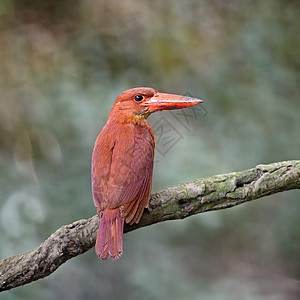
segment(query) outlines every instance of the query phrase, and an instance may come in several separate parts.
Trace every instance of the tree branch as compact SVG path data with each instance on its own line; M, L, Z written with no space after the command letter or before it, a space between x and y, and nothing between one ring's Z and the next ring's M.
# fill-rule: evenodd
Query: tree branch
M298 161L287 161L264 165L259 165L252 169L200 179L191 182L168 188L159 192L152 194L150 203L149 212L145 211L139 224L125 226L125 232L167 220L182 219L192 215L208 211L228 208L269 195L288 190L300 188L300 160ZM77 221L69 225L62 226L37 248L30 252L0 260L0 291L8 290L15 287L23 285L47 276L53 272L62 264L69 259L85 252L94 246L99 223L98 217L94 215L91 219Z

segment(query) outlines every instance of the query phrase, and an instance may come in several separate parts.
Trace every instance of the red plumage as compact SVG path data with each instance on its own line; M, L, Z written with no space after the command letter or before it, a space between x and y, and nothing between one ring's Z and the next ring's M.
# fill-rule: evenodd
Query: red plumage
M136 88L124 92L117 98L110 113L107 123L97 137L92 156L92 189L94 202L100 219L100 224L95 249L99 258L104 259L110 258L115 259L119 258L122 253L122 243L124 220L129 224L138 223L142 215L144 208L148 206L151 192L151 188L155 143L155 138L153 130L147 121L147 117L153 112L159 110L181 108L198 104L202 100L175 95L159 93L155 90L150 88Z

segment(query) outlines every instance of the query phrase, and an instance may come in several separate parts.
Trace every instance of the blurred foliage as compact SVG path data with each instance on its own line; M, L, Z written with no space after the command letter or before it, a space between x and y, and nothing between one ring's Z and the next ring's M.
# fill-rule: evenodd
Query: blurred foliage
M153 126L164 116L182 137L167 153L157 155L153 184L153 191L172 185L200 177L253 167L257 164L299 158L300 140L299 136L300 120L299 116L300 18L299 2L294 0L238 1L207 0L149 1L51 0L0 0L0 169L1 173L0 188L1 258L33 249L60 226L95 214L90 187L90 159L94 141L105 122L114 99L124 89L139 86L151 86L161 91L183 94L187 93L205 100L203 107L207 114L199 113L184 127L184 120L169 113L160 113L149 118ZM245 299L299 299L300 253L299 191L290 191L229 210L203 214L181 221L160 224L125 235L125 253L121 260L114 262L100 262L92 251L70 261L48 278L2 294L1 299Z

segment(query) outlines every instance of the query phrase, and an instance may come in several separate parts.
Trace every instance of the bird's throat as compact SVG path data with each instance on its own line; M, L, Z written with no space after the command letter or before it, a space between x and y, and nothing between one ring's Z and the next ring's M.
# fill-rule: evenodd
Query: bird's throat
M125 115L118 115L116 119L117 119L118 122L123 123L140 124L140 125L147 124L148 124L147 120L148 116L152 113L139 114L131 112Z

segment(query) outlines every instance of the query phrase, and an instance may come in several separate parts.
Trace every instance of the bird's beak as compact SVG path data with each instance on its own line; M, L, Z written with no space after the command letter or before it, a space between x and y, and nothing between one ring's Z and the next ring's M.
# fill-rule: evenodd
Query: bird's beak
M148 108L147 112L153 112L161 110L167 110L180 109L196 105L203 102L202 100L185 96L163 93L156 93L154 96L144 102L143 101L140 105Z

